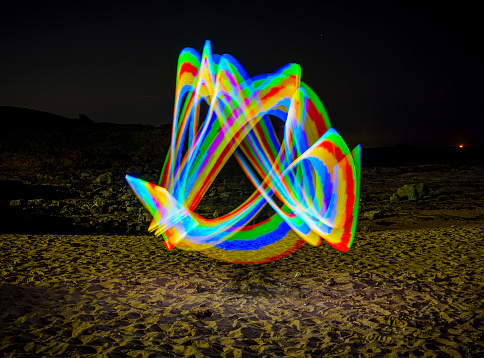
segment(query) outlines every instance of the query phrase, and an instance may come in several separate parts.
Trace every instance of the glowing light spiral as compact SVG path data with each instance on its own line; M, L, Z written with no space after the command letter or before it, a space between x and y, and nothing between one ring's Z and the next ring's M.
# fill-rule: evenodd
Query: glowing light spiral
M300 65L289 64L272 73L251 78L233 56L212 54L211 45L207 40L202 55L192 48L184 49L179 55L172 139L158 186L127 175L127 181L153 218L148 230L163 236L166 247L196 250L215 258L239 264L255 264L277 260L295 251L307 242L317 247L323 239L337 250L346 251L351 247L356 226L360 180L360 145L350 151L341 136L332 128L323 105L315 93L304 83L300 81ZM207 219L193 212L222 168L233 154L255 188L253 194L235 210L219 218ZM268 115L275 116L285 122L284 138L280 144ZM250 223L266 204L275 210L274 216L258 224ZM203 100L210 106L205 118L199 118L199 108ZM284 204L279 207L273 199L274 195Z

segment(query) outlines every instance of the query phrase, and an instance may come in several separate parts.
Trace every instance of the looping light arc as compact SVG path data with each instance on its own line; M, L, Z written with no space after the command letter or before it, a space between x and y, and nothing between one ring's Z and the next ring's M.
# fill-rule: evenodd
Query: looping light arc
M235 58L227 54L219 55L212 54L211 45L207 40L202 55L192 48L185 48L179 56L173 126L171 143L158 185L127 175L127 181L153 218L148 230L163 236L166 249L178 248L197 251L221 260L242 264L256 264L273 261L289 255L306 243L317 246L324 240L338 251L346 251L352 246L357 220L360 180L360 145L350 151L343 139L331 125L323 104L314 92L300 80L300 65L288 64L272 73L251 78ZM198 215L194 211L221 170L231 156L235 157L254 187L254 193L237 208L222 217L210 219ZM276 214L259 224L250 223L265 205L270 205ZM285 123L283 141L278 140L269 116L277 117ZM200 106L203 100L209 105L206 117L200 119Z

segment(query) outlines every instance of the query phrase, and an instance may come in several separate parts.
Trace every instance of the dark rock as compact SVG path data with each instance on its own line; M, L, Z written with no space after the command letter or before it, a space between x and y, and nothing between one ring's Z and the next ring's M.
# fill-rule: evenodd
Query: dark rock
M90 211L93 215L97 214L100 214L104 212L105 205L105 201L97 195L94 197L93 204L90 209Z
M22 206L24 203L24 201L20 199L16 199L18 200L11 200L10 202L10 206Z
M142 167L138 166L134 166L129 168L125 171L129 174L141 174L143 170Z
M363 214L365 218L369 219L370 220L378 219L384 217L384 214L380 211L368 211Z
M111 184L113 180L113 174L112 172L108 172L100 175L94 180L94 183L99 184Z
M400 202L400 200L399 196L395 193L394 192L390 198L390 202L393 203Z
M119 206L117 205L110 205L108 209L108 213L116 212L118 210Z
M390 199L391 202L405 201L406 200L411 201L415 201L420 199L424 197L428 193L428 189L424 183L415 184L405 185L397 189L396 193L394 193Z
M109 188L109 190L105 190L101 192L102 197L106 198L107 199L113 196L114 193L113 192L112 188Z
M138 216L138 222L141 223L146 222L150 222L152 220L152 216L148 213L140 213Z

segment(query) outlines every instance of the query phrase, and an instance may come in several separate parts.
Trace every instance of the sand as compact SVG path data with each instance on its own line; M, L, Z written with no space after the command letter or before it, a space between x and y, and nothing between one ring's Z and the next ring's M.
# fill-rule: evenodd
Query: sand
M285 259L262 265L236 265L215 260L197 253L178 250L166 251L160 239L150 236L110 236L2 235L0 245L0 351L6 357L38 356L161 357L394 357L407 356L476 357L484 355L484 224L410 230L358 231L353 248L348 253L339 253L324 243L318 248L307 245Z

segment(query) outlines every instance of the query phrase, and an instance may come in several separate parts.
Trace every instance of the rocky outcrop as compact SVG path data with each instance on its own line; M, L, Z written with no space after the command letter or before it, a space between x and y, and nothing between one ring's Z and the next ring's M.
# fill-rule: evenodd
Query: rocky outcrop
M390 198L390 202L409 201L415 201L421 199L426 195L427 195L429 191L427 187L424 183L415 184L405 185L397 189L396 193L393 194Z

